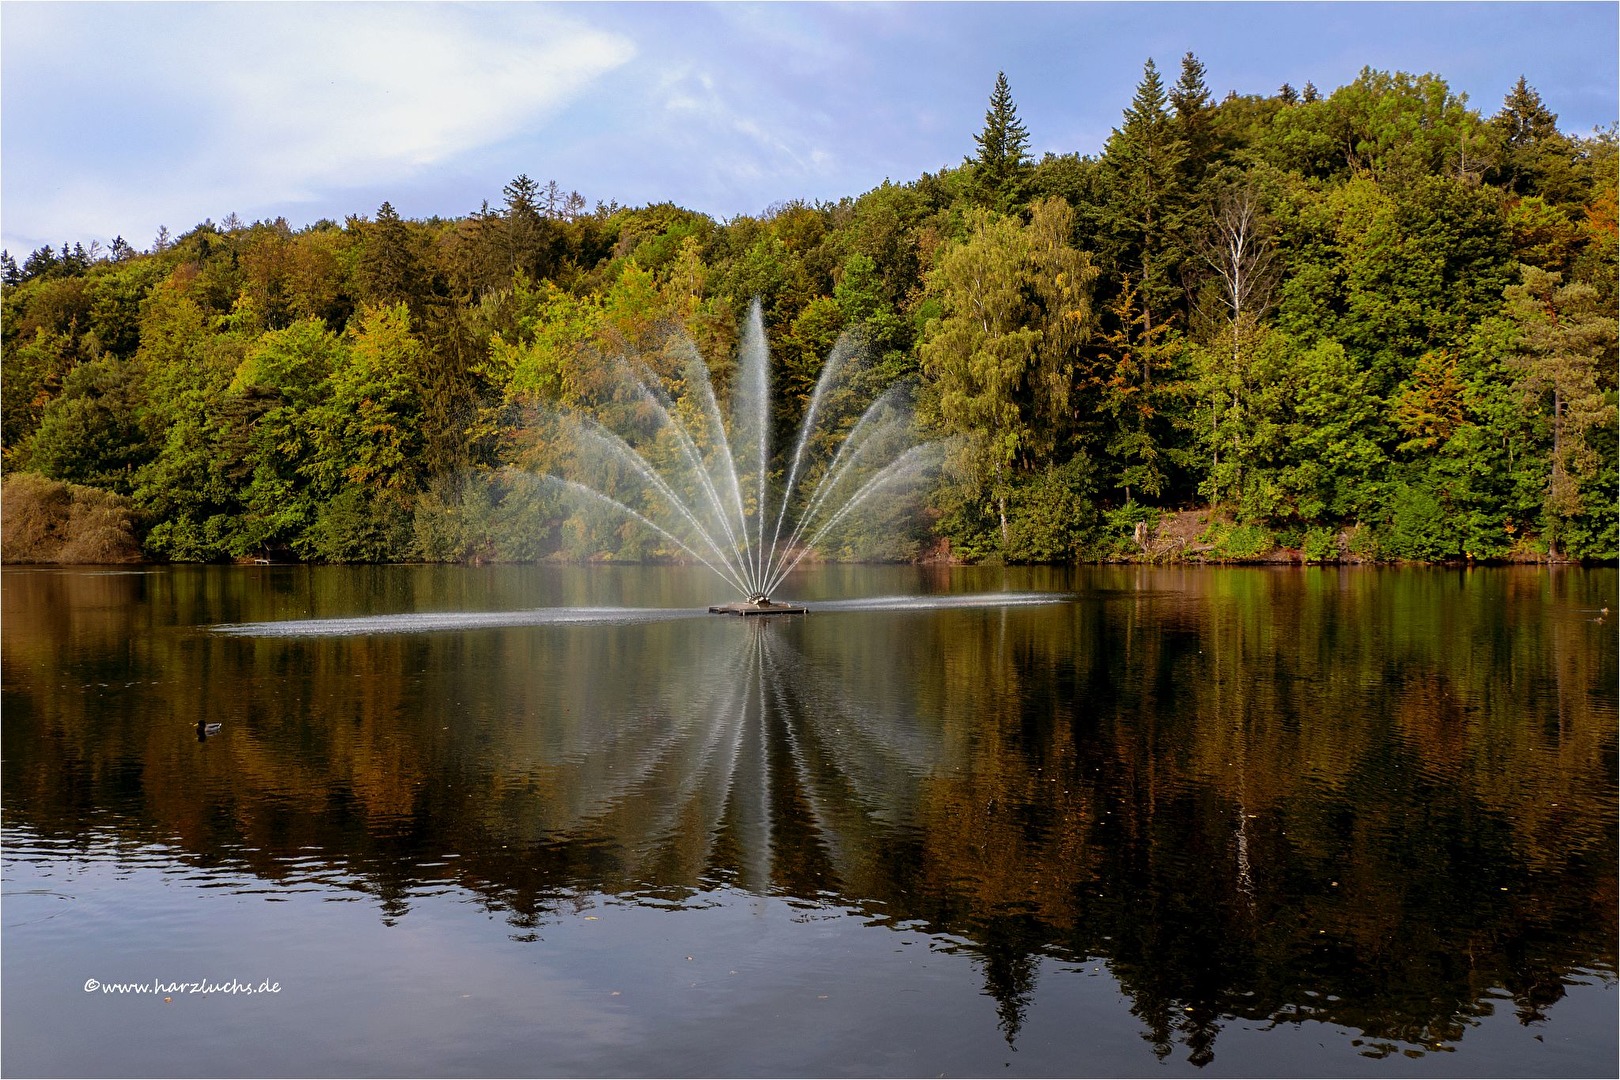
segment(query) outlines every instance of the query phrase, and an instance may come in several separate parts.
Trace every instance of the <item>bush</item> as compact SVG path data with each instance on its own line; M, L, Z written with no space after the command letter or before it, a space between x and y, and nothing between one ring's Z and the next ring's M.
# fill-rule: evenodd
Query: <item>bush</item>
M1348 554L1360 560L1370 562L1379 560L1382 552L1375 531L1359 523L1347 531L1345 549Z
M1304 534L1301 550L1303 560L1308 563L1320 563L1339 560L1339 551L1336 533L1330 529L1317 527L1310 529Z
M407 558L413 554L412 520L402 501L390 495L370 496L364 488L350 486L318 509L315 522L302 539L307 554L328 562L384 562Z
M1388 554L1400 559L1430 561L1454 557L1461 553L1441 502L1428 490L1403 484L1394 492L1389 529L1383 546Z
M1089 459L1077 457L1064 465L1035 474L1021 481L1009 502L1007 543L1005 557L1015 562L1052 562L1074 560L1096 527L1098 515L1088 497L1093 487Z
M9 563L57 563L86 564L139 562L142 558L135 534L135 513L126 498L107 491L54 481L32 473L13 473L6 476L0 491L4 511L0 518L0 558Z
M1217 545L1214 553L1220 558L1239 559L1254 558L1270 550L1275 546L1272 536L1264 529L1256 525L1245 524L1233 527Z

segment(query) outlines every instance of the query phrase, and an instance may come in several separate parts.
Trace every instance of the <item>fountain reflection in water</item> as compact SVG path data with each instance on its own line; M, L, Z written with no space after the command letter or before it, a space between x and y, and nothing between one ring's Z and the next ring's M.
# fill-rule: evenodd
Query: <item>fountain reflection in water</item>
M903 499L941 461L940 445L919 440L903 384L890 387L866 403L875 376L858 342L846 334L830 354L805 405L791 452L774 453L769 356L758 302L751 307L729 393L730 424L725 423L712 372L688 337L674 333L646 355L618 358L607 384L594 390L582 406L547 418L563 450L551 469L551 480L583 509L596 508L621 530L632 521L716 573L744 598L743 603L716 606L710 610L750 615L792 608L771 602L771 595L803 560L825 544L851 542L851 534L883 529Z

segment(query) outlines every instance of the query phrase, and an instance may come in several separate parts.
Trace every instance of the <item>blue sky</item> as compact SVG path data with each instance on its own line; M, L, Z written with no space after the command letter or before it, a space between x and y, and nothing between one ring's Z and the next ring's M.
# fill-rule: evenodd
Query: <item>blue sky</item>
M1187 49L1204 60L1213 92L1269 93L1285 81L1332 90L1366 67L1440 74L1488 116L1522 72L1570 131L1585 133L1618 118L1616 3L1268 4L256 4L28 3L0 2L0 242L18 258L41 244L123 237L144 249L162 224L178 235L205 218L286 216L294 225L372 211L387 198L407 217L468 214L519 173L629 205L668 200L726 219L790 199L835 199L958 162L971 151L997 71L1005 69L1035 151L1097 153L1126 106L1150 55L1172 81Z

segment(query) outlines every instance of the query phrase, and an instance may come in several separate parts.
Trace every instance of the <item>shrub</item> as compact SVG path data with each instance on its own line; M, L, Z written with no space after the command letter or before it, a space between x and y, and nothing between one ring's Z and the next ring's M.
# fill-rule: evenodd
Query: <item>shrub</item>
M401 501L387 494L371 497L362 487L350 486L319 508L314 523L302 539L308 554L327 562L383 562L409 557L413 552L412 519Z
M1377 561L1381 556L1381 549L1375 531L1359 523L1347 531L1345 549L1348 554L1363 561Z
M1330 529L1318 527L1306 530L1301 547L1303 560L1308 563L1320 563L1339 560L1339 551L1336 533Z
M1261 527L1251 524L1234 526L1217 545L1215 552L1221 558L1239 559L1254 558L1272 549L1275 545L1272 536Z
M1161 510L1137 504L1133 499L1128 499L1124 504L1105 513L1105 550L1099 553L1105 556L1125 554L1141 554L1141 549L1136 545L1135 534L1137 524L1145 524L1150 532L1157 529L1162 516Z
M1029 477L1019 484L1009 502L1008 531L1006 558L1019 562L1053 562L1073 560L1097 525L1097 514L1088 497L1092 488L1090 464L1085 457L1077 457L1064 465Z
M69 563L82 564L138 562L142 558L135 534L135 514L127 499L111 492L54 481L32 473L11 473L5 477L0 495L3 500L3 513L0 517L0 558L9 563Z
M1385 545L1388 554L1406 560L1440 560L1460 554L1460 550L1440 501L1428 490L1403 484L1395 491L1391 511L1391 517Z

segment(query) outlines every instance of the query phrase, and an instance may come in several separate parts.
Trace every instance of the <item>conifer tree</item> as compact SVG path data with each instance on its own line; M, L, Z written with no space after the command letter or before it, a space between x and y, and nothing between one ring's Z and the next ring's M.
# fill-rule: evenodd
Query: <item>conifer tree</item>
M378 209L376 220L364 231L364 257L360 268L366 300L373 304L407 303L414 311L420 308L422 278L408 228L389 202L385 201Z
M523 173L503 188L506 206L502 217L501 243L508 277L521 271L539 280L550 269L547 258L551 227L547 221L561 197L555 180L545 189Z
M1197 183L1211 163L1214 149L1214 139L1211 127L1211 108L1214 103L1205 80L1205 67L1190 50L1182 57L1180 78L1169 94L1180 136L1187 146L1188 179L1192 183Z
M1163 321L1178 290L1173 272L1181 257L1182 222L1189 200L1183 172L1188 149L1166 108L1168 99L1154 62L1149 58L1144 67L1144 75L1121 127L1113 132L1106 146L1105 159L1109 174L1109 187L1104 215L1115 247L1115 260L1138 281L1146 331Z
M974 137L979 153L972 162L975 166L975 182L988 202L1000 209L1006 209L1020 200L1022 184L1031 166L1028 150L1029 139L1026 127L1019 121L1005 73L999 71L982 132Z
M1503 187L1518 195L1539 194L1553 201L1576 200L1576 186L1572 181L1570 164L1574 153L1569 141L1557 129L1557 115L1547 109L1540 95L1521 75L1514 87L1505 97L1502 110L1489 121L1501 143L1501 154L1493 179Z
M1175 110L1178 121L1184 124L1196 118L1213 103L1206 82L1206 68L1190 50L1182 57L1180 79L1169 95L1170 102Z
M1514 148L1528 148L1543 140L1557 135L1557 116L1546 108L1539 93L1521 75L1514 87L1505 97L1502 109L1491 122L1503 135L1508 146Z

